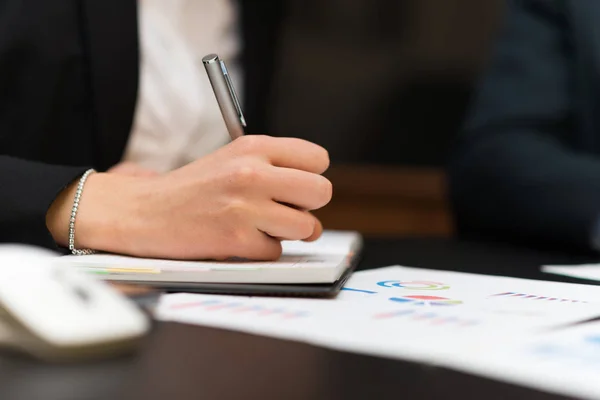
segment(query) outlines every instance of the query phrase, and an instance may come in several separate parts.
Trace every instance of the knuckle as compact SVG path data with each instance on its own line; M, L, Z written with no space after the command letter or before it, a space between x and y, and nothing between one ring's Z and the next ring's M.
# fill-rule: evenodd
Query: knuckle
M268 139L267 140L267 136L261 135L245 135L235 140L235 145L242 153L247 154L251 154L255 153L264 147L265 143Z
M237 230L241 229L242 222L245 220L250 213L250 208L249 204L245 201L241 199L234 199L229 201L225 209L225 217L228 223L232 225L232 230Z
M244 164L246 165L240 165L235 167L231 174L231 181L234 186L238 186L245 187L252 185L256 183L260 180L262 174L257 167L250 165Z
M256 219L257 211L252 203L242 198L235 198L228 202L222 221L222 225L227 227L228 235L231 239L230 245L243 247L248 244L253 235L254 227L253 221Z
M247 230L240 227L236 227L232 229L230 236L230 243L233 247L238 249L238 251L245 249L249 245L250 241L250 235Z
M248 219L248 208L242 201L236 201L231 203L223 220L221 225L226 243L226 247L234 249L242 249L248 244L251 235L249 227L247 223Z

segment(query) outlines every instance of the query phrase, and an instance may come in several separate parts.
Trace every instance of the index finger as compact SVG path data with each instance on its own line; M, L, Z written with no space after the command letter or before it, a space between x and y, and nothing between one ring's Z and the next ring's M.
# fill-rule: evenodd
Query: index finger
M328 152L322 147L318 145L299 138L290 138L250 135L238 138L235 142L236 147L240 147L242 151L264 156L273 166L297 169L317 174L322 174L328 169L330 161Z

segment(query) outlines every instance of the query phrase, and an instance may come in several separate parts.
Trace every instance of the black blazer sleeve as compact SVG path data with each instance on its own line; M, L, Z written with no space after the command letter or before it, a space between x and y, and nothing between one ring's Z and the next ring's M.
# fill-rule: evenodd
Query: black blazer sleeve
M58 193L85 171L85 167L73 167L50 165L0 155L0 242L24 243L53 248L57 248L45 224L45 217L48 209Z
M449 170L451 197L458 228L464 234L488 235L498 238L533 244L547 244L590 250L593 231L600 214L600 159L570 150L567 144L570 133L577 129L573 117L578 100L574 98L572 69L573 56L563 15L555 6L561 2L527 0L508 1L507 19L489 69L484 77L475 99L472 113L466 125L466 132Z
M0 242L19 242L57 248L44 224L47 210L59 192L92 166L99 170L105 170L120 160L131 127L137 94L138 67L137 18L137 0L82 0L72 1L0 0Z
M91 159L82 159L87 153L85 125L80 122L84 120L85 86L82 69L84 50L80 45L78 8L74 2L50 3L27 0L0 0L0 242L17 242L57 248L45 224L45 216L50 205L60 191L83 172ZM64 163L74 165L70 167L58 166Z

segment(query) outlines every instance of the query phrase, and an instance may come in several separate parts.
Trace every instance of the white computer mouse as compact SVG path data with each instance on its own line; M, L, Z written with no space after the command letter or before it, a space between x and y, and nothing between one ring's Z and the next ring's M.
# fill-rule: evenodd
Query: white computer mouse
M57 263L58 255L51 251L29 246L0 244L0 345L8 346L22 350L36 356L55 360L107 355L130 349L150 328L149 318L130 300L106 284L75 268Z

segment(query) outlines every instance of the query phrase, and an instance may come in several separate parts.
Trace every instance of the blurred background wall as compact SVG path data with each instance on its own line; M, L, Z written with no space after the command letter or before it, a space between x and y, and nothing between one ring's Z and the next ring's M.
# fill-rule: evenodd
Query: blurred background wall
M371 236L430 235L452 235L452 223L446 202L443 169L465 114L475 81L487 58L502 15L504 0L288 0L280 39L281 50L276 61L275 81L269 97L269 133L280 135L302 137L323 145L330 151L333 165L328 174L334 184L334 201L318 213L328 228L358 229Z

